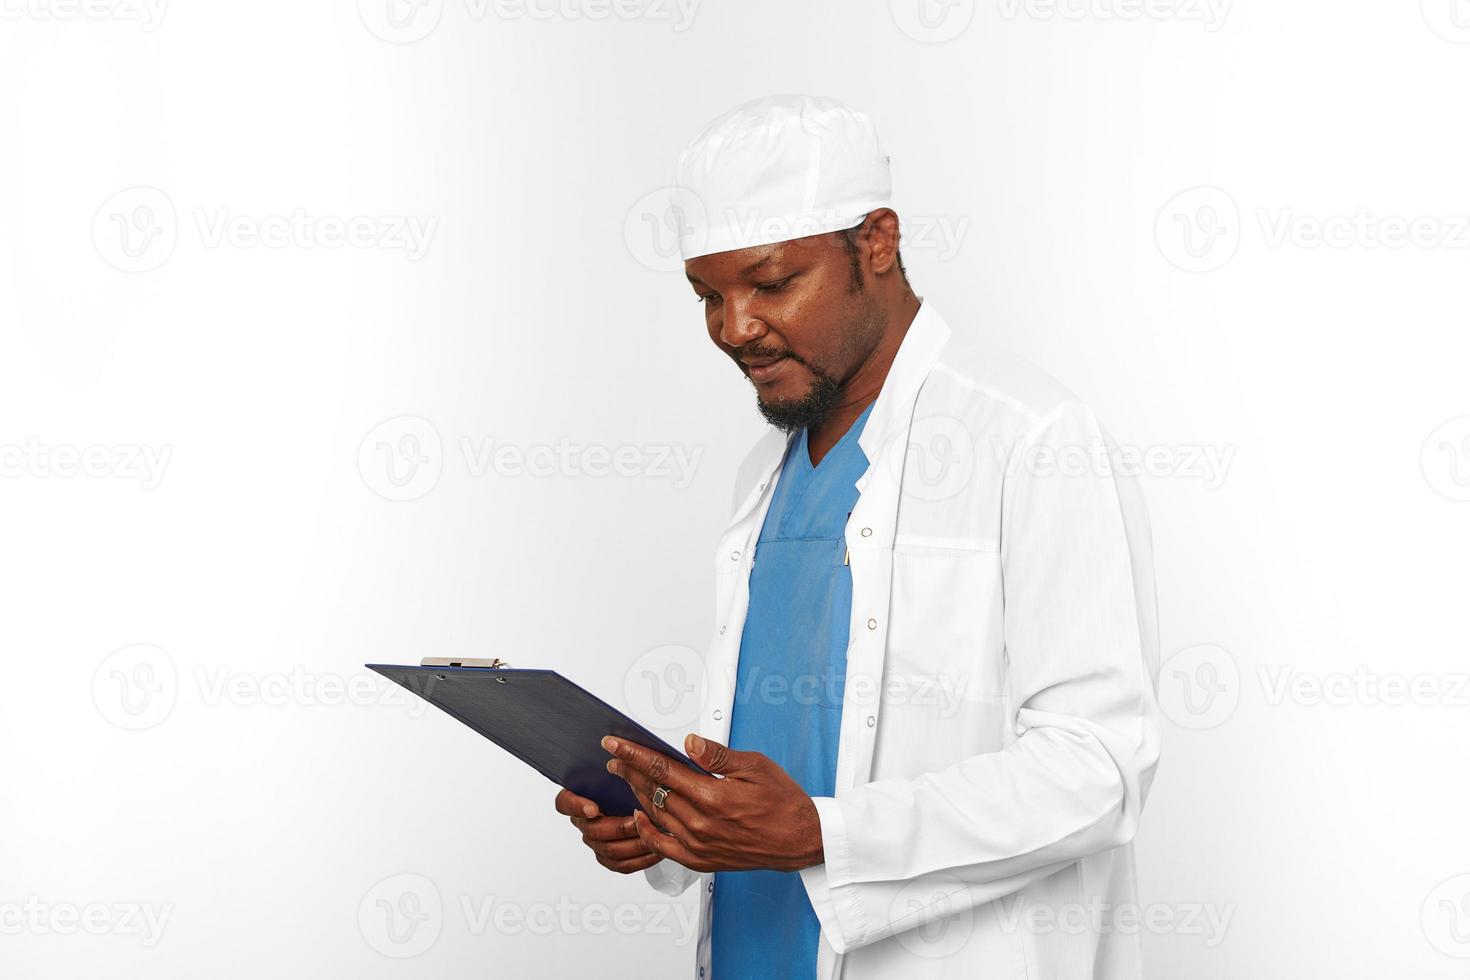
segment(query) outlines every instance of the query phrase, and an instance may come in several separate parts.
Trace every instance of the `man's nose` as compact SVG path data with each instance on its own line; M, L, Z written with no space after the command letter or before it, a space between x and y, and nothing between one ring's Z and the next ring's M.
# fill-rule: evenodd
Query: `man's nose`
M760 319L751 314L749 305L738 302L728 302L721 326L721 339L726 345L737 349L745 347L765 334L767 327Z

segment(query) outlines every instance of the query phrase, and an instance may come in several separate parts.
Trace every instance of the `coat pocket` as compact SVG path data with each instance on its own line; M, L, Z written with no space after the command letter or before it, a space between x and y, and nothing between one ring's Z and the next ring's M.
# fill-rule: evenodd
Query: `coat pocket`
M914 689L933 684L946 698L970 701L999 701L1006 697L1000 555L997 550L969 547L952 547L937 543L907 544L900 539L893 550L893 581L885 669L886 681L901 690L910 683Z

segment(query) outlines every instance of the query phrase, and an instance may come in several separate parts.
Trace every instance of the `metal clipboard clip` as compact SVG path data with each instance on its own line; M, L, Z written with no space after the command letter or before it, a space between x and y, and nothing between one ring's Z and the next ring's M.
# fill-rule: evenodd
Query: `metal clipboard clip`
M511 664L498 658L463 658L441 657L425 657L421 659L420 666L430 667L429 666L477 668L509 668Z

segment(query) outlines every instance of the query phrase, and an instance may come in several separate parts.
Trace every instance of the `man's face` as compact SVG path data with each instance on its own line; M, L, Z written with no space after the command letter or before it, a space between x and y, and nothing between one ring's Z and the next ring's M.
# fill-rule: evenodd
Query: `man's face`
M855 256L846 246L842 231L698 257L685 262L686 273L704 309L709 336L737 365L756 389L758 407L769 423L785 430L819 424L842 396L846 382L877 346L885 327L883 313L865 284Z

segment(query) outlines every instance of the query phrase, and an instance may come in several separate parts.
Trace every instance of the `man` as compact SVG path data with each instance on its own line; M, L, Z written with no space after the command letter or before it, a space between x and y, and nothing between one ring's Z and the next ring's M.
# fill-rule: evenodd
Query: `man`
M609 769L628 781L643 809L630 818L601 816L594 804L563 789L556 801L606 868L640 872L671 897L698 882L703 906L695 976L709 980L780 976L1113 978L1141 975L1137 930L1125 919L1136 899L1131 843L1159 756L1157 620L1147 519L1136 486L1112 466L1114 447L1088 408L1038 369L981 345L971 331L954 330L908 285L887 162L869 118L831 99L778 95L741 105L713 122L681 154L675 186L686 274L703 308L710 339L749 378L770 428L740 468L733 519L716 552L718 628L707 657L708 701L684 749L715 777L697 774L648 749L609 737Z

